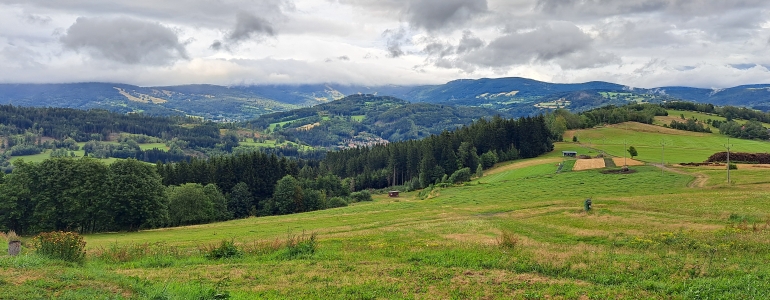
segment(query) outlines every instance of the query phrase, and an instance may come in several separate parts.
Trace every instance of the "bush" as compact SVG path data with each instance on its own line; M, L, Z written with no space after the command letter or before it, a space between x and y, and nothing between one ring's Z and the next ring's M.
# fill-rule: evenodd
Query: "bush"
M736 164L730 163L728 168L731 170L737 170L738 168Z
M353 202L372 201L372 197L371 193L367 190L362 190L364 191L350 193L350 196L353 201Z
M347 202L344 198L340 197L333 197L328 200L326 204L326 208L335 208L348 206Z
M313 255L315 253L317 246L316 237L316 233L311 233L310 235L306 235L303 231L303 234L299 236L289 234L287 238L286 245L286 249L285 258L290 259L306 257Z
M460 183L470 181L472 174L470 168L466 167L458 170L453 173L449 178L449 182L452 183Z
M86 243L83 238L79 234L72 232L66 232L59 231L53 232L41 233L33 239L33 244L37 252L43 255L51 258L74 262L81 262L85 257L85 247Z
M204 247L205 252L204 257L211 259L219 259L239 257L242 256L242 251L236 246L232 240L222 240L219 246L214 246Z

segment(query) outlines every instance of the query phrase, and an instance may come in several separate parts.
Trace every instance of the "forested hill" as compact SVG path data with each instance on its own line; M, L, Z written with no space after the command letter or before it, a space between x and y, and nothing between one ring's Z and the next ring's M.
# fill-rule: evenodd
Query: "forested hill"
M397 141L423 138L433 134L467 125L481 118L490 118L498 114L496 110L474 107L461 107L424 103L411 103L397 98L369 95L353 95L330 103L284 112L265 115L248 123L252 127L269 131L291 141L296 141L312 145L329 147L338 146L346 147L377 144L387 141Z
M495 109L502 114L512 116L527 116L536 115L555 108L563 108L573 111L582 111L610 104L619 105L630 103L658 103L671 100L683 100L720 105L744 106L766 111L770 110L770 85L766 84L740 86L724 89L709 89L685 87L664 87L645 89L598 81L573 84L552 83L523 78L514 77L455 80L444 84L403 86L386 85L372 86L333 84L223 86L213 85L191 85L144 87L113 83L27 84L0 84L0 104L45 107L62 107L84 109L99 108L121 113L140 112L150 115L191 115L222 122L251 120L261 115L321 104L340 99L347 95L368 94L396 97L414 103L420 102Z

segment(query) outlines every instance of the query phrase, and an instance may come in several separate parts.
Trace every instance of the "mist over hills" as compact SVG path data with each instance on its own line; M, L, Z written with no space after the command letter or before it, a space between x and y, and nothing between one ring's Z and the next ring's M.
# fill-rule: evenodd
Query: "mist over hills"
M573 84L550 83L524 78L462 79L439 85L398 86L394 85L364 86L332 84L278 85L236 86L194 85L145 87L113 83L19 84L0 84L0 104L45 107L63 107L83 109L105 109L121 113L138 112L153 115L186 115L197 116L216 121L241 121L254 119L261 115L311 106L340 99L347 95L368 94L397 97L406 101L493 109L505 116L515 117L536 114L544 110L559 108L579 111L610 104L621 105L630 102L642 102L657 103L665 101L679 100L748 107L765 111L770 110L770 84L745 85L724 89L708 89L676 86L645 89L598 81Z

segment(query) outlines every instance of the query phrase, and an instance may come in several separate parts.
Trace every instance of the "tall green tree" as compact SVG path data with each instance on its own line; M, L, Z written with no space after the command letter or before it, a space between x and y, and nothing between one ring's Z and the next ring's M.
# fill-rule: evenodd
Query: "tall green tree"
M177 226L199 224L210 222L214 213L214 209L213 204L209 198L204 192L202 184L192 183L189 183L178 186L169 186L167 192L168 198L169 226Z
M305 207L304 202L303 191L297 179L290 175L286 175L277 182L275 188L270 204L267 208L273 212L271 213L281 215L304 211Z
M252 207L252 196L247 184L243 182L240 182L234 186L230 194L230 200L228 203L228 209L234 218L238 219L248 217Z
M629 146L629 148L627 150L632 159L636 156L638 155L638 153L635 147L631 146Z
M111 164L108 188L110 195L110 205L114 213L114 222L118 229L131 231L146 228L158 227L168 222L168 205L165 194L165 188L162 184L162 180L155 170L151 165L132 159L117 161Z

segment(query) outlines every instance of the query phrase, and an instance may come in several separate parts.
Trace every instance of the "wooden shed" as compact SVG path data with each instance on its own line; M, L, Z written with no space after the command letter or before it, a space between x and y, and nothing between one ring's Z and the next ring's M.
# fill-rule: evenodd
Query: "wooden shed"
M577 152L575 151L562 151L564 157L575 157L577 156Z
M389 191L388 195L390 196L388 197L399 197L399 191Z

